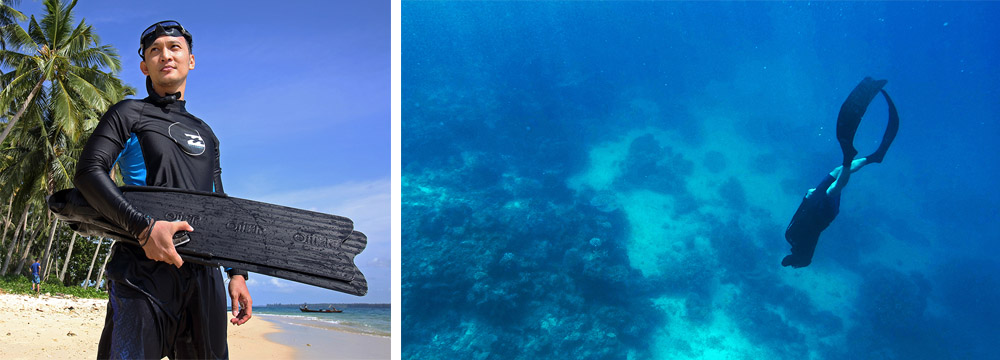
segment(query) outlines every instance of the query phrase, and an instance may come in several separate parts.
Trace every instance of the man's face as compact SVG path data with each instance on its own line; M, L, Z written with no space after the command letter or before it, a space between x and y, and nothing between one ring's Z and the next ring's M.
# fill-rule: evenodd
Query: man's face
M168 36L161 36L154 41L152 45L145 50L144 54L145 60L139 64L143 74L150 76L155 85L175 86L185 81L189 71L195 67L194 57L190 52L185 38L181 36L174 37Z

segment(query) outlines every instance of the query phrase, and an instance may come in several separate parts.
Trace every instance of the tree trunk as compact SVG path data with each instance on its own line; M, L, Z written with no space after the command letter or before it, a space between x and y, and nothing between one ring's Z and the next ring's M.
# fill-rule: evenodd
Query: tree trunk
M48 276L48 268L51 264L51 257L50 259L52 245L53 243L55 234L59 220L57 219L51 219L52 223L49 239L48 239L45 252L43 257L44 259L42 263L46 265L46 274L45 278L49 277Z
M103 238L99 237L99 241L98 242L97 247L93 256L92 259L86 280L83 287L86 288L90 286L90 280L92 273L93 267L96 261L101 245L103 242Z
M106 265L112 253L113 247L115 243L115 240L112 240L112 243L107 252L104 262L101 267L99 273L99 275L97 281L97 288L100 289L101 281L105 271Z
M49 259L48 261L44 262L44 267L42 268L41 281L44 283L47 279L49 275L51 272L51 265L54 259Z
M64 283L65 279L65 274L66 274L71 257L76 238L78 234L74 231L64 261L62 269L59 276L59 280Z
M39 229L32 229L31 239L27 244L23 252L19 263L15 271L16 274L20 274L24 267L24 265L29 258L31 249L37 240L39 236L43 236L43 233L39 234Z
M45 80L43 75L39 80L39 81L32 90L27 98L24 103L14 117L9 120L2 134L0 134L0 146L6 138L14 127L16 123L26 110L31 103L31 102L41 88Z
M0 268L0 276L3 276L7 274L8 267L17 247L18 237L22 231L21 230L26 227L27 216L30 209L30 202L28 202L23 213L21 218L15 228L15 232L10 246L6 257L3 264L2 268Z
M62 267L62 259L57 255L62 251L59 247L63 244L56 243L52 251L54 255L50 257L49 261L52 265L50 269L46 271L46 277L41 280L46 281L48 278L54 274L58 279L59 271Z
M0 240L0 247L1 249L6 242L6 237L9 225L11 225L10 218L11 213L13 206L13 201L16 194L12 194L8 207L8 211L7 215L4 219L4 227L2 240Z

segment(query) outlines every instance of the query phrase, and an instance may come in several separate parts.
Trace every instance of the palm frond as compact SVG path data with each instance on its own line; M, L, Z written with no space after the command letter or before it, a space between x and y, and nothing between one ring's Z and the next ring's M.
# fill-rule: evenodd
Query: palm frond
M122 82L116 75L121 68L119 53L109 45L101 45L95 29L84 21L74 22L72 13L77 1L43 0L45 15L39 18L31 16L26 27L4 25L0 19L0 45L8 45L0 48L0 129L5 128L3 119L16 120L13 116L27 103L26 109L6 140L0 143L0 194L18 194L21 198L14 201L22 206L28 201L41 202L44 194L57 188L70 186L79 155L87 139L108 107L128 95L135 94L136 90ZM45 84L28 103L27 98L37 84ZM0 18L4 15L2 0L0 0Z
M27 33L30 37L36 48L40 49L44 46L52 47L42 28L37 21L33 14L29 22L29 26L27 30Z
M28 33L26 30L17 24L11 24L3 25L0 29L2 29L2 37L5 44L5 49L10 49L21 52L33 52L38 48L37 44Z

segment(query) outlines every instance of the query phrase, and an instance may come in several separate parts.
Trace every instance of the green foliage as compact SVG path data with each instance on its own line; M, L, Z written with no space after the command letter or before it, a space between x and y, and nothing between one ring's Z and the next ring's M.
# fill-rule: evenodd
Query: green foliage
M42 284L42 293L70 295L81 298L108 299L107 293L93 288L83 288L79 286L64 286L54 277ZM31 284L30 279L24 276L16 274L12 274L0 278L0 290L6 293L21 294L34 294Z
M136 92L116 75L122 69L117 49L101 43L95 28L83 21L74 20L73 10L77 1L43 0L44 10L40 17L22 15L10 7L19 2L0 0L0 131L0 210L14 209L10 218L1 220L15 222L27 204L33 204L28 226L47 229L52 220L44 209L44 198L55 191L73 186L71 180L76 171L76 160L103 112L111 105ZM47 266L47 259L54 258L53 267L61 271L70 234L61 224L51 240L45 231L34 231L36 242L31 249L31 256L38 256ZM93 257L94 244L83 241L74 248L65 284L78 285L85 279ZM91 277L95 281L106 250L102 248ZM10 262L17 262L4 271L17 270L20 257L12 256ZM2 249L0 260L6 260L7 249ZM58 279L58 271L54 271L48 280ZM11 240L5 239L3 247L13 246ZM25 27L15 20L28 20ZM0 211L0 216L7 217L7 211ZM51 247L52 253L44 251Z

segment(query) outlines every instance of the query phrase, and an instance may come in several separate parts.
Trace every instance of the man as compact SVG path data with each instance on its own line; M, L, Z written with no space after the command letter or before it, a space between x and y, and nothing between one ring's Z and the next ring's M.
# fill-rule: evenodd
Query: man
M173 247L172 236L179 231L197 231L187 222L158 221L142 213L129 204L107 175L117 162L125 184L169 187L192 190L223 192L218 140L208 125L185 110L185 92L188 73L195 68L191 34L175 21L162 21L147 28L140 36L140 69L146 77L147 97L141 100L127 99L108 109L83 150L74 182L89 203L107 219L126 229L139 240L141 246L117 243L106 269L109 281L109 303L105 326L98 349L98 358L177 358L228 359L228 347L226 338L224 282L217 268L184 262ZM252 317L252 302L245 283L247 275L245 271L226 269L230 276L229 291L233 305L233 324L241 325Z
M828 227L839 213L841 191L846 185L851 173L856 172L866 165L871 164L866 157L851 161L850 171L843 171L844 166L839 166L830 173L814 188L808 190L787 229L785 234L786 240L792 245L791 254L786 256L782 261L782 266L804 267L810 264L820 233Z
M32 277L32 290L36 292L36 294L40 293L40 285L41 281L40 274L40 264L38 259L36 258L30 266L30 269Z
M797 268L808 266L811 262L820 234L828 227L839 213L840 197L842 191L849 181L851 174L872 163L881 163L898 130L898 114L890 96L881 88L886 84L886 80L875 80L866 77L852 92L842 106L838 117L837 134L843 153L843 165L836 168L831 172L814 188L808 190L786 230L786 241L792 246L791 255L787 255L781 262L782 266L790 266ZM853 144L855 134L868 105L880 91L888 103L889 121L879 148L869 156L854 160L854 156L858 153Z

